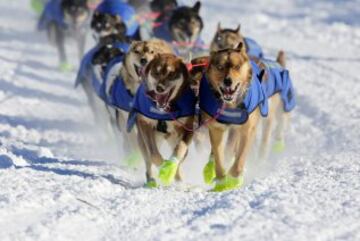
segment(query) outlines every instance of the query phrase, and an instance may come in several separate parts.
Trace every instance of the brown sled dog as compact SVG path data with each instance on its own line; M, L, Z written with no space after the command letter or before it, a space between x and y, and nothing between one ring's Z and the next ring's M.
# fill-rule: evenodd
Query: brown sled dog
M135 99L134 108L136 112L136 124L138 132L138 142L146 164L146 178L148 187L156 187L157 185L152 169L153 164L160 166L159 178L164 185L170 185L174 179L181 180L181 175L179 166L184 160L187 154L189 146L192 140L193 133L192 131L195 112L196 97L190 88L189 74L186 66L181 59L172 54L162 54L155 57L146 68L145 73L145 83L140 87ZM161 140L165 140L170 146L173 151L171 158L164 160L159 150Z

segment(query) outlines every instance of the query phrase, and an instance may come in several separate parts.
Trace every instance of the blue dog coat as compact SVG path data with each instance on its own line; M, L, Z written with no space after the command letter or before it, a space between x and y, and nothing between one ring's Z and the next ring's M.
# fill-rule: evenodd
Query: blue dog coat
M92 85L95 92L98 96L104 100L105 100L104 80L106 75L105 73L100 76L96 75L93 68L92 61L95 54L102 46L98 45L99 46L96 46L87 53L83 58L81 62L80 66L76 79L75 83L75 87L76 87L84 81L90 80L92 81ZM114 44L115 46L116 47L120 49L125 53L128 51L129 45L130 44L124 43L119 43L121 42ZM113 65L113 61L118 60L116 59L109 63L106 69L108 69Z
M82 59L80 65L75 82L75 88L79 86L82 82L92 78L92 60L95 53L99 50L101 46L97 45L99 46L96 46L87 52Z
M67 25L64 21L64 15L61 8L61 0L50 0L45 6L39 21L38 24L38 29L41 30L45 30L47 29L49 24L53 22L62 27L66 29Z
M197 99L195 95L192 90L188 88L184 91L183 95L178 98L171 106L171 112L166 112L158 109L155 102L147 96L146 91L146 87L144 83L140 85L140 86L135 96L133 108L129 118L128 126L132 127L135 122L136 113L139 113L151 119L163 121L172 121L179 118L193 116L196 114L196 105Z
M223 101L217 98L209 82L204 75L200 85L199 100L200 109L206 113L210 116L214 118L219 122L226 124L233 124L240 125L245 123L248 119L250 114L258 107L260 108L261 116L266 117L268 113L268 104L266 95L261 85L260 81L258 77L259 70L256 64L252 62L253 76L250 85L242 103L236 108L224 108L220 114L220 110L222 109Z
M112 105L114 104L110 103L106 94L106 82L108 78L109 73L111 69L115 64L122 63L124 56L120 56L113 59L109 62L105 68L105 70L99 74L95 74L95 70L90 61L91 67L91 75L92 85L93 89L99 98L100 98L108 104ZM119 42L113 45L117 48L119 49L123 52L125 53L127 52L129 48L129 44L125 43L121 43Z
M293 86L288 70L285 69L276 62L270 60L262 59L262 61L265 65L268 78L262 81L262 85L265 92L268 98L279 92L284 105L284 111L289 112L295 108L296 102L294 90Z
M263 58L263 52L261 46L254 40L250 38L244 38L245 43L247 51L247 53L250 57L254 57L259 59Z
M114 16L118 15L121 16L122 20L125 24L127 28L127 34L128 36L132 36L136 34L139 28L139 25L137 21L135 9L133 7L126 3L120 0L104 0L96 9L95 11L102 13L109 14Z

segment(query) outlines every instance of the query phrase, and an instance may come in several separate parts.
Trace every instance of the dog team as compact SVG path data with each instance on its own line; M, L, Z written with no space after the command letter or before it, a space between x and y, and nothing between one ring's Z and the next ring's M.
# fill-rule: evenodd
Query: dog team
M204 27L204 22L200 14L201 6L200 0L192 6L180 6L176 0L153 0L148 3L148 12L137 12L133 6L120 0L103 0L94 10L90 9L87 0L50 0L45 6L39 22L39 28L46 30L50 41L56 45L59 54L60 68L65 71L70 70L65 48L65 38L71 36L77 40L81 64L75 84L84 89L95 117L99 117L99 99L102 107L106 112L113 132L121 137L124 151L129 159L144 159L146 168L146 187L155 188L161 184L167 186L182 179L181 164L185 161L192 143L204 146L203 138L209 138L210 144L209 159L203 170L204 181L212 186L212 190L218 192L236 189L242 187L244 182L244 166L249 157L250 151L255 151L259 160L266 160L270 151L281 152L285 147L285 132L289 123L290 113L295 106L295 95L289 72L286 68L285 52L279 51L276 61L265 58L261 47L256 41L241 34L240 25L235 29L222 28L219 24L209 49L200 37ZM90 26L97 45L84 55L85 38L88 27ZM169 158L164 158L160 148L163 143L168 143L172 152ZM262 130L259 145L254 144L257 131ZM158 167L158 175L154 174L154 166Z

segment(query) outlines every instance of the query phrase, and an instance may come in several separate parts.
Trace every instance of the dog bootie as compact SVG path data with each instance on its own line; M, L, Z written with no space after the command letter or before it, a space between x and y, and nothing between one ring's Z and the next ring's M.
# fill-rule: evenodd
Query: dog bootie
M153 188L157 188L158 186L158 185L155 180L149 180L151 181L147 181L144 185L145 188L151 188L149 189Z
M219 180L217 180L215 186L212 190L214 192L220 192L232 190L236 189L241 188L244 182L243 174L238 177L232 177L232 176L228 174L223 179Z
M71 72L73 70L73 66L70 64L66 62L62 62L61 64L60 62L59 68L61 72Z
M141 154L137 151L134 151L132 152L128 155L126 156L125 161L126 165L131 168L135 168L139 167L140 162L141 158Z
M178 167L178 163L175 161L169 160L165 160L161 166L160 167L159 174L159 178L162 183L166 186L168 186L174 181Z
M273 152L279 154L283 152L284 152L285 148L285 141L283 140L276 140L274 143L273 148Z
M31 0L31 6L36 13L36 14L41 15L41 12L42 14L44 8L44 4L42 0Z
M214 180L216 176L215 167L215 162L213 158L210 158L209 162L206 164L203 170L203 174L204 182L207 184L211 184Z

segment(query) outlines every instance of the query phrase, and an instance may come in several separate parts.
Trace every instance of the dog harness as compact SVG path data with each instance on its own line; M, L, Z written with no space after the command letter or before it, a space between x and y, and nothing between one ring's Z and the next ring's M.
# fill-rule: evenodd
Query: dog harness
M247 38L244 38L245 43L246 47L247 53L250 57L254 57L259 59L263 58L263 52L261 47L255 40L245 37Z
M100 13L109 14L115 16L120 16L122 20L125 24L127 28L127 34L128 36L132 36L136 35L139 30L139 23L137 22L136 13L134 8L128 4L120 0L104 0L96 9L95 11Z
M284 111L289 112L295 108L296 102L293 85L288 70L284 69L280 64L272 60L262 59L261 62L265 64L266 67L267 79L262 81L262 85L266 95L268 99L275 94L279 93L283 102L284 106Z
M171 111L169 112L164 111L157 108L155 103L146 93L147 89L144 82L142 83L139 88L134 98L134 102L132 110L129 115L127 126L127 131L130 132L135 124L136 120L137 114L141 114L151 119L157 120L164 125L164 121L173 121L180 118L192 116L196 115L196 105L197 99L193 91L189 88L185 89L183 94L173 103L171 105Z
M246 94L243 100L237 108L222 108L223 104L223 101L216 97L216 95L205 75L202 80L200 86L199 99L199 103L200 109L206 113L210 116L214 118L216 117L216 121L226 124L233 124L240 125L246 123L251 113L258 107L260 108L261 116L266 117L268 113L268 104L266 95L261 85L258 75L260 71L257 65L252 61L253 74L251 82Z
M49 24L53 22L57 24L59 26L67 29L67 25L64 20L64 15L61 8L61 0L50 0L45 6L39 21L38 24L38 29L41 30L45 30L48 28Z

